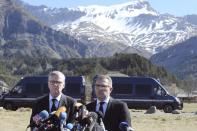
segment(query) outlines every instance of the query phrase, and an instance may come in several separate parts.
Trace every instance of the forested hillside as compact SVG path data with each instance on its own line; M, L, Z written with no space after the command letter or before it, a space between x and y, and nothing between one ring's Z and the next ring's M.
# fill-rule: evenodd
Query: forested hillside
M136 54L115 54L114 56L106 58L74 58L66 60L52 59L47 58L45 57L41 57L38 59L27 57L16 57L12 59L1 60L1 64L0 69L1 78L7 82L5 83L11 84L14 82L13 81L22 76L31 75L46 75L52 70L59 70L63 72L67 75L83 75L87 77L85 78L91 79L95 74L112 72L113 71L133 76L151 76L155 77L159 79L164 83L167 84L172 83L176 83L178 84L179 82L176 77L171 74L168 73L163 67L159 67L154 65L148 60Z

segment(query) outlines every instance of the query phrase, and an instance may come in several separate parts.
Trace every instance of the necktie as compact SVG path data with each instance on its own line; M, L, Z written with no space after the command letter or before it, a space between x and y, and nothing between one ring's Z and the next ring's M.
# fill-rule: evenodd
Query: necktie
M56 99L52 99L52 103L51 112L56 111L56 106L55 105Z
M102 111L100 112L104 113L103 106L103 104L106 102L100 102L99 111Z

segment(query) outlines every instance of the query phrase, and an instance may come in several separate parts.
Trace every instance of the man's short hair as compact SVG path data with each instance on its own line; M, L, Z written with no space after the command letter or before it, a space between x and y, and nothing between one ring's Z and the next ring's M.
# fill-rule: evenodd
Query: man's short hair
M98 79L99 80L107 79L108 81L109 86L112 87L112 80L110 76L106 75L96 75L95 80L95 81L94 85Z
M64 83L65 83L66 76L65 78L65 76L62 72L58 71L53 71L49 73L49 77L54 76L58 76L62 78Z

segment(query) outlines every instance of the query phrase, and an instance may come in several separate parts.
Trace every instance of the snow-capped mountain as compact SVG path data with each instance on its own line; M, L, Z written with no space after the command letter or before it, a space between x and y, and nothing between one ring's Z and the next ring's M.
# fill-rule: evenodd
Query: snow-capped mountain
M129 2L117 5L105 6L92 5L92 6L73 8L57 9L53 9L45 7L41 7L39 8L41 11L35 13L35 10L29 10L33 14L39 18L46 16L50 18L46 20L41 20L46 23L47 23L53 28L71 35L79 41L83 41L89 48L87 56L103 56L111 55L117 52L123 52L131 48L139 51L143 54L154 54L160 52L165 49L171 46L190 38L191 37L197 35L197 26L187 22L184 18L178 17L173 16L169 14L161 14L152 8L148 2L141 0L132 0ZM60 14L65 14L57 20L55 16L60 16ZM54 23L47 22L51 17L51 21L56 20Z

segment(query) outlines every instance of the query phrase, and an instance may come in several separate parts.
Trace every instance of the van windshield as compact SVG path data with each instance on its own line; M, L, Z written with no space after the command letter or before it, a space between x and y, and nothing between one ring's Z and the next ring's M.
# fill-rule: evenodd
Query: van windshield
M18 85L19 86L15 86L12 91L14 93L20 94L24 91L23 90L22 86Z
M159 96L165 96L167 93L162 87L158 86L159 87L154 87L154 94L158 95Z

